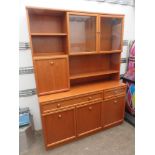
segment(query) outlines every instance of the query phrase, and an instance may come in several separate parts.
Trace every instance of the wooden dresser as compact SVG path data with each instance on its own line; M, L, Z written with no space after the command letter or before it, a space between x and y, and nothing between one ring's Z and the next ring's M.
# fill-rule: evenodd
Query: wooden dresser
M124 119L125 99L126 85L120 82L119 83L120 69L120 62L123 40L123 30L124 16L120 15L97 13L79 12L64 10L55 10L51 9L26 7L29 33L36 83L41 115L44 138L46 148L50 148L98 131L115 126L122 123Z

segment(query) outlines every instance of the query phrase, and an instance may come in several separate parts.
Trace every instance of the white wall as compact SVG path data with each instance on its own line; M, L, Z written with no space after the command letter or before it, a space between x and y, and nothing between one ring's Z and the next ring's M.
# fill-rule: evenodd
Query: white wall
M20 42L29 42L28 32L27 28L27 24L25 6L30 6L50 8L60 9L84 11L97 12L109 13L113 13L124 14L125 16L124 36L124 40L134 40L134 8L129 6L125 6L113 4L87 1L85 0L79 0L77 1L69 0L20 0L19 24L20 24L19 36ZM20 107L23 107L28 106L34 118L34 125L36 130L40 130L42 128L41 125L39 108L38 99L36 95L33 96L20 98ZM19 82L20 85L19 90L35 88L34 74L29 74L27 75L20 75ZM19 67L23 67L32 66L32 62L31 53L29 49L28 51L24 52L20 52L19 57L20 62L19 63ZM126 67L125 66L121 66L121 71L123 74ZM126 52L124 53L123 51L122 56L126 57Z

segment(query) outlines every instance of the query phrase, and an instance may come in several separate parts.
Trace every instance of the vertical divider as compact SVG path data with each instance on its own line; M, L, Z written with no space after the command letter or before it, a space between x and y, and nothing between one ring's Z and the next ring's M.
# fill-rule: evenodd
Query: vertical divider
M124 17L122 17L122 28L121 41L121 53L123 50L123 41L124 29Z
M66 19L67 33L67 43L68 51L67 52L69 56L70 54L70 30L69 17L69 12L66 12Z
M96 52L99 53L100 51L100 17L101 16L97 15L96 26Z

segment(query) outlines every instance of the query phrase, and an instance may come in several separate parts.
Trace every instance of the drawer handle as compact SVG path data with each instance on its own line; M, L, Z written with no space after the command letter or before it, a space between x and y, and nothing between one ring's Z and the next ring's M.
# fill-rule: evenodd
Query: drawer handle
M93 98L91 97L87 98L90 100Z
M61 104L57 104L57 108L61 107Z
M119 101L115 100L114 103L117 103Z
M58 118L61 118L63 116L60 114L59 113Z
M89 107L89 110L92 110L92 107Z
M55 63L52 61L49 63L52 65Z

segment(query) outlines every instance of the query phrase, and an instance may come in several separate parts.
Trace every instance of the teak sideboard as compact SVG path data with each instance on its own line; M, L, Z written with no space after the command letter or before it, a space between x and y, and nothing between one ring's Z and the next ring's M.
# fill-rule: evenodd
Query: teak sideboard
M125 99L126 85L119 81L120 73L120 62L123 40L123 33L124 15L119 15L99 13L93 13L73 11L63 10L57 10L41 8L26 7L30 40L37 90L39 101L44 137L45 145L47 149L90 134L99 131L115 126L122 123L124 119Z

